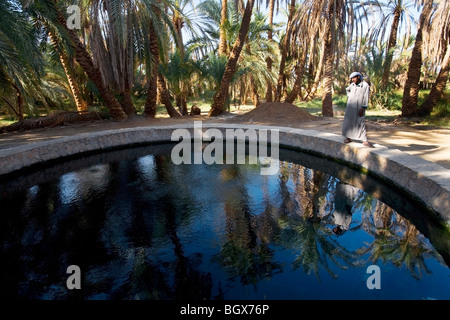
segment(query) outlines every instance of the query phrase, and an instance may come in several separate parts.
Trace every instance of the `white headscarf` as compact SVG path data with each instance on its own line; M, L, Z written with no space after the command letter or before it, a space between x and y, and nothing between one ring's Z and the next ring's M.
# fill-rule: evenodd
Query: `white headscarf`
M363 77L361 73L357 72L354 72L350 74L349 79L351 79L351 78L359 76L362 81Z

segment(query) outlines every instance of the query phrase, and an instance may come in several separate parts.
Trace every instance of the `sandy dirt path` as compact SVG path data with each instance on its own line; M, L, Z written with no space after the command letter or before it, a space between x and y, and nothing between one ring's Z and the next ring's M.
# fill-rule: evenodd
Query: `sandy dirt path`
M274 116L269 120L264 119L242 118L243 111L209 119L206 115L192 116L185 116L178 118L168 118L164 117L153 119L148 119L138 116L123 122L115 122L107 120L102 120L28 131L0 134L0 149L51 139L83 133L97 131L144 126L161 126L199 120L207 122L249 123L290 127L330 132L340 135L342 122L342 117L324 119L317 117L312 121L285 115ZM450 170L450 129L414 127L367 121L367 129L370 142L393 149L398 149L402 151L436 163Z

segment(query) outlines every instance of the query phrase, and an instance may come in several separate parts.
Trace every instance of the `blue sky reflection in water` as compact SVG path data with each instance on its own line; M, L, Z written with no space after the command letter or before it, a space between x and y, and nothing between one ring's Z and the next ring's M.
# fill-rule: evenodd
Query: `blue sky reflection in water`
M154 153L151 147L116 152L116 156L105 156L89 161L82 159L54 168L48 168L46 172L4 183L0 188L0 204L3 209L0 218L2 296L38 299L370 299L450 299L450 270L430 241L410 222L389 206L359 188L351 187L350 200L346 202L350 215L348 230L337 236L333 231L340 196L339 188L346 185L342 179L324 171L308 168L301 159L310 159L308 164L319 161L297 152L280 162L279 175L261 176L259 165L173 165L169 153ZM71 264L79 265L82 273L82 290L71 291L66 288L66 268ZM381 289L368 290L365 282L370 275L366 270L373 263L381 269ZM431 237L444 240L443 248L448 248L448 234ZM337 167L333 163L325 162L324 168ZM402 210L410 207L401 204Z

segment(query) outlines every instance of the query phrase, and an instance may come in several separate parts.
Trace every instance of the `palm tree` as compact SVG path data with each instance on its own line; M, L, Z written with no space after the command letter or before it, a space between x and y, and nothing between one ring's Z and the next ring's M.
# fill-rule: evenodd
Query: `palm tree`
M450 70L450 10L450 3L447 1L439 1L438 6L433 17L430 29L425 32L426 42L425 51L427 51L431 61L434 61L434 63L440 70L428 96L424 103L419 107L418 114L420 116L425 116L430 114L433 108L438 102L442 95L447 83Z
M274 26L273 19L275 11L274 12L275 6L275 0L269 0L267 4L269 10L268 14L269 18L268 24L269 22L269 29L267 35L269 43L273 41L273 30ZM270 80L267 84L266 94L265 98L266 102L271 102L273 99L273 88L272 83ZM267 65L268 72L272 72L273 61L272 61L271 57L267 57L266 61Z
M389 12L385 15L383 14L376 27L373 36L377 38L380 34L383 36L390 20L392 20L389 36L386 48L386 54L383 69L383 76L381 80L381 87L384 88L388 85L392 62L395 49L397 45L397 35L402 24L406 24L407 28L404 34L405 39L409 37L410 33L410 28L415 19L414 18L410 9L413 5L412 1L404 0L389 0L386 4L378 1L375 2L375 6L381 9L388 7Z
M206 0L201 2L200 2L196 8L199 14L198 19L202 26L203 37L195 38L188 43L191 47L194 43L204 49L203 53L201 57L207 56L209 52L216 51L220 42L221 13L222 10L221 5L217 0ZM226 46L228 55L228 42L230 38L228 30L230 27L229 16L232 8L227 5L227 17L226 22L223 27L226 28L225 33L227 42Z
M172 22L168 15L164 13L161 7L161 2L157 1L151 1L143 0L141 4L140 11L142 15L141 20L141 25L140 29L142 33L144 51L142 55L144 56L143 61L146 67L146 74L148 86L147 96L143 112L144 117L154 118L156 114L157 95L159 90L162 103L164 104L170 117L176 117L181 114L173 107L165 80L160 70L160 64L164 57L168 51L169 41L169 36L167 30L173 30ZM172 33L176 38L176 33L172 31Z
M227 25L228 21L227 17L228 9L228 0L222 0L221 12L220 29L220 34L218 52L219 55L227 55L228 53L227 38Z
M175 96L176 102L181 114L187 115L187 97L192 76L195 70L195 66L192 59L190 50L189 49L182 54L179 49L169 55L169 61L161 66L162 73L170 85L171 90Z
M235 73L237 68L237 64L238 60L246 39L249 28L254 4L254 0L248 0L243 15L241 27L237 38L229 55L225 70L220 86L218 90L214 96L209 116L216 116L222 114L224 111L224 107L228 94L229 86L231 82L232 78Z
M291 55L297 57L294 70L295 70L295 79L292 90L287 96L284 102L291 103L296 99L300 92L301 87L303 83L303 75L307 62L308 54L311 54L310 47L312 45L317 32L313 31L317 29L318 23L317 19L310 19L312 13L314 15L314 7L308 2L303 2L301 6L299 7L295 16L292 22L292 42L293 42Z
M55 31L48 28L48 32L55 52L59 55L59 60L63 68L69 84L72 94L74 98L77 111L81 112L86 111L88 107L86 101L83 97L75 75L75 67L74 69L75 62L72 56L71 57L61 45L60 47L60 42Z
M76 62L70 49L66 44L66 42L60 36L57 30L47 21L42 16L38 17L33 14L32 20L36 29L44 31L48 33L49 41L50 46L44 45L45 50L50 47L50 53L52 57L56 57L55 62L57 61L61 64L68 82L75 104L77 111L82 112L87 111L88 104L84 97L79 85L80 79L80 75L78 71L79 67ZM32 14L34 12L28 12Z
M105 83L105 81L102 76L101 70L96 65L92 57L89 53L86 47L74 30L68 28L67 20L55 0L51 1L47 0L38 0L51 9L56 16L56 20L53 21L57 26L60 32L64 33L64 37L68 37L70 41L70 46L72 46L75 54L75 59L84 70L90 79L96 86L100 95L106 106L109 109L112 119L118 121L125 121L128 117L121 105L110 88Z
M307 89L307 93L304 99L308 101L314 98L321 80L323 66L325 47L325 41L321 41L320 48L316 48L319 41L319 35L323 34L322 30L324 26L318 23L317 24L317 31L313 36L313 43L311 46L312 54L309 55L309 71L310 83ZM319 55L319 59L317 61L316 56Z
M148 88L146 101L143 112L144 117L154 118L156 114L157 95L159 90L162 102L165 106L170 116L178 116L179 114L175 109L172 104L168 90L164 79L159 70L160 62L160 42L158 38L158 34L152 20L148 24L148 28L143 30L148 30L148 52L146 56L147 76Z
M282 95L282 89L285 77L285 67L286 63L287 55L290 49L292 29L293 18L295 14L296 10L296 0L290 0L288 12L288 19L286 28L286 32L282 41L281 48L280 47L281 55L279 67L279 73L276 86L274 100L276 102L280 102Z
M0 14L2 18L0 24L0 83L1 85L0 98L15 114L19 121L24 119L24 98L31 89L31 86L42 76L44 60L38 49L37 42L37 34L28 20L27 22L28 17L17 9L17 3L7 1L0 3ZM11 101L10 97L14 97L16 101Z
M441 68L436 80L432 87L432 88L427 98L423 104L419 108L418 112L418 116L428 116L436 105L441 97L443 93L447 83L450 70L450 48L447 47L445 51L445 55L442 61Z
M329 1L328 4L326 14L326 26L324 38L324 44L325 48L324 55L323 91L322 104L322 116L327 117L333 117L332 101L333 83L333 67L335 55L336 41L336 26L340 27L341 25L343 3L342 0L338 0L334 1Z
M149 20L148 25L148 43L145 52L147 52L146 75L147 77L148 87L146 100L143 112L143 116L146 117L154 118L156 114L157 95L158 87L158 69L160 57L158 40L156 35L156 31L153 22ZM169 103L171 103L169 97Z
M33 11L35 16L41 17L45 22L50 24L54 28L59 31L61 38L65 40L73 53L74 53L74 58L87 74L89 78L95 85L99 93L99 94L109 111L112 119L118 121L123 121L127 119L127 115L111 90L106 85L99 69L95 64L85 45L74 29L69 29L66 17L56 0L35 0L33 1L24 1L27 9Z
M176 34L175 44L177 48L174 47L172 58L172 65L173 63L173 58L178 57L178 67L181 65L180 62L185 60L185 49L184 47L182 30L185 24L185 18L182 13L184 9L190 0L180 0L182 1L175 0L174 6L172 8L172 21ZM177 83L173 86L176 90L176 103L182 115L187 115L187 92L184 79L181 79L181 77L177 77L176 81ZM171 69L180 76L181 75L178 71L182 71ZM174 80L172 77L172 83ZM172 71L172 76L174 73Z
M413 49L408 71L407 74L407 78L403 92L402 107L402 117L408 117L417 115L418 109L418 104L419 82L421 74L422 62L423 31L429 26L434 2L433 0L422 0L423 8L420 17L419 28L417 32L415 44Z
M133 28L136 24L137 14L135 4L129 0L125 1L113 0L92 0L89 9L89 42L94 64L99 68L104 82L108 84L119 95L122 108L128 116L133 116L136 111L131 98L131 93L134 82L134 59L135 55L134 44L136 40Z
M45 45L40 46L39 39L46 36L46 32L29 11L23 9L18 1L10 0L0 3L0 15L2 19L0 23L0 102L8 108L7 110L13 113L19 121L23 120L26 112L29 115L37 114L44 107L48 113L53 108L64 110L68 107L64 100L72 102L69 88L62 69L59 64L50 64L55 60L43 49L50 47Z
M418 103L419 83L422 72L423 52L423 32L429 27L434 1L432 0L424 0L420 2L423 6L421 14L417 33L409 64L403 93L402 106L402 116L406 117L409 116L416 116L418 111Z
M269 41L265 36L270 27L266 22L266 18L261 12L256 11L250 24L246 42L244 49L241 54L238 71L233 79L240 82L240 88L241 103L246 101L247 94L250 93L254 106L259 106L259 94L268 84L273 82L276 76L273 70L267 69L267 59L276 62L278 57L278 47L274 41Z

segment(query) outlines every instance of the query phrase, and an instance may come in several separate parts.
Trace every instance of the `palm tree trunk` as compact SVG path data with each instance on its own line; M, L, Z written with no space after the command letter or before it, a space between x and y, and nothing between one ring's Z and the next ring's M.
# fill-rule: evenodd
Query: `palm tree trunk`
M387 52L386 57L383 75L382 78L381 87L384 88L387 86L389 79L390 71L393 58L393 52L397 43L397 37L398 27L400 19L401 13L398 7L394 9L394 17L390 32L390 35L387 48L386 49Z
M255 107L258 107L260 104L258 90L253 74L250 74L248 78L249 79L250 89L249 87L250 90L252 102ZM247 43L245 50L249 57L250 55L251 57L251 49L249 45Z
M327 9L328 15L326 33L324 39L325 44L324 59L324 80L323 78L324 91L322 101L322 116L327 117L333 117L332 101L333 79L333 68L335 53L335 25L340 24L342 0L336 0L334 1L329 1L328 11Z
M285 65L288 52L290 48L290 37L292 29L291 27L292 21L293 16L295 12L295 4L296 0L291 0L289 7L289 14L286 31L285 38L284 38L280 61L279 72L275 93L274 102L280 102L282 96L282 92L283 84L285 76Z
M259 97L257 87L255 83L255 81L253 75L250 75L250 81L252 101L254 106L257 107L260 105Z
M185 53L185 49L184 49L182 33L183 23L182 17L179 16L179 14L176 14L173 19L174 26L179 42L178 47L181 61L184 61ZM179 85L180 89L180 93L176 97L177 105L182 115L188 115L187 106L187 95L184 88L185 87L182 80L178 80Z
M170 117L180 116L180 113L174 108L170 99L170 95L167 89L165 81L162 75L158 70L160 57L159 50L159 45L157 40L156 33L152 22L149 27L150 38L149 48L152 58L152 62L151 75L149 81L148 91L147 96L145 107L143 113L144 117L148 117L153 118L156 116L156 105L158 94L158 92L162 102L165 106L168 113Z
M248 0L244 13L240 30L237 38L230 54L226 65L224 74L222 78L221 83L218 90L214 96L209 116L216 116L222 114L224 111L224 107L228 94L229 88L232 78L236 71L237 67L237 63L248 33L249 28L254 4L254 0Z
M446 86L448 79L450 68L449 59L450 61L450 49L448 44L445 55L441 64L441 69L434 84L433 85L431 90L426 100L419 108L418 115L421 116L425 116L430 115L432 110L436 105L442 96Z
M185 84L182 80L177 81L179 82L180 92L176 97L177 107L178 105L181 114L184 115L188 115L187 106L187 92Z
M303 80L304 67L306 62L308 49L309 45L305 44L302 49L302 55L296 69L296 79L292 90L288 95L285 100L286 103L293 103L299 94Z
M18 112L15 108L11 103L11 102L6 99L5 97L1 96L0 97L14 113L19 120L20 122L20 116Z
M320 55L318 64L317 65L317 69L315 74L314 81L306 97L304 99L309 100L313 99L317 91L320 81L322 73L324 63L325 51L325 41L323 41Z
M158 73L152 70L152 72L148 81L148 88L145 106L144 107L143 115L144 117L153 118L156 116L157 94L158 96L157 85L157 81Z
M67 27L67 22L63 14L58 8L58 4L54 0L58 22L62 28L64 28L73 43L75 51L75 59L83 69L98 89L100 96L103 100L107 108L109 109L111 118L117 121L123 121L127 119L127 115L123 110L120 104L111 91L104 83L100 71L94 64L86 48L75 33L75 32Z
M132 95L132 87L127 84L126 83L124 90L120 95L120 103L122 108L127 115L128 117L132 117L136 114L136 110L133 103L131 95Z
M17 101L16 99L17 108L17 112L15 112L17 116L19 121L23 121L24 120L23 103L23 98L21 90L18 87L15 83L12 83L13 86L16 91ZM14 107L13 110L15 110Z
M268 32L268 40L271 41L273 40L273 32L272 30L273 26L273 22L274 8L275 0L269 0L269 26L270 28ZM267 89L265 98L266 102L272 102L273 98L273 89L272 82L270 79L267 84ZM266 62L267 68L269 72L271 74L273 62L271 58L267 56Z
M77 82L73 74L73 71L71 67L73 60L68 57L68 55L59 48L56 49L57 53L60 59L60 61L65 73L76 105L77 111L81 112L87 110L87 102L83 98ZM53 43L56 44L58 43L55 33L47 26L48 28L49 35Z
M426 1L420 17L420 24L417 32L416 39L411 58L408 70L407 77L403 93L402 106L402 117L409 117L418 115L418 103L419 83L421 74L422 60L422 55L423 29L428 25L433 3L433 1L431 0Z
M322 115L325 117L333 117L332 100L333 75L334 52L334 48L332 48L332 34L333 30L329 29L326 34L325 41L324 64L324 69L323 86L324 91L322 101Z
M145 117L154 118L156 114L157 91L158 71L159 61L160 57L159 52L159 47L153 23L151 22L149 26L149 50L151 57L151 73L148 80L148 89L146 101L144 108L143 115Z
M158 91L162 92L161 93L161 101L165 106L168 113L170 117L177 117L182 115L174 108L174 107L171 101L170 96L165 80L163 76L160 72L158 72L157 83L158 87Z
M219 45L218 52L219 56L222 55L227 55L227 47L226 26L225 27L227 20L227 0L222 0L221 3L222 3L221 10L220 32L219 39Z
M73 74L70 69L69 64L70 66L68 59L64 53L60 53L60 60L66 75L72 93L74 98L76 107L79 112L87 111L88 107L87 103L83 98L81 94L81 92L77 82Z

